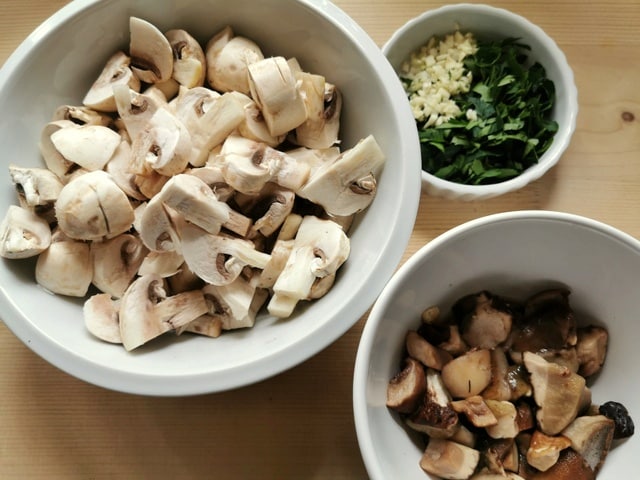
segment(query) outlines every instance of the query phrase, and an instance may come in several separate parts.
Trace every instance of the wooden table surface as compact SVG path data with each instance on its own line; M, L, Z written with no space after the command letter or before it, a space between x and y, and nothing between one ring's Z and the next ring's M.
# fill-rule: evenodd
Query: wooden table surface
M0 479L90 479L113 478L142 479L362 479L367 477L359 452L352 414L352 373L359 337L367 318L363 318L340 339L312 359L272 379L231 392L184 398L150 398L113 392L79 381L42 360L13 336L0 322ZM564 50L576 76L580 108L573 142L557 166L543 178L520 191L487 201L464 203L422 196L415 228L403 260L427 242L459 223L488 214L510 210L531 209L557 210L584 215L608 223L640 238L640 50L640 37L637 33L640 7L638 0L511 0L492 3L518 12L544 28ZM444 4L438 1L341 0L336 2L381 46L396 28L418 13ZM0 64L40 22L68 2L63 0L0 0Z

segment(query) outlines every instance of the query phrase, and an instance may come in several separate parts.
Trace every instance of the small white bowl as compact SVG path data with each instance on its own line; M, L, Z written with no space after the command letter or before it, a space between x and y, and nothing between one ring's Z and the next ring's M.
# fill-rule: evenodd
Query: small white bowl
M362 335L355 364L353 403L358 441L368 473L373 480L400 478L404 480L424 480L430 477L418 465L425 447L404 426L400 417L385 406L387 384L400 367L406 332L419 326L421 311L436 304L446 313L454 301L464 295L485 289L521 299L546 287L563 285L571 290L570 303L581 323L599 323L609 330L609 350L603 369L591 385L594 404L615 400L625 405L637 424L640 418L640 383L636 382L635 367L640 362L637 283L640 276L640 241L607 225L587 218L570 214L544 211L519 211L492 215L474 220L454 228L424 246L403 265L388 283L372 309ZM611 450L598 477L603 480L627 478L637 465L637 453L640 448L640 436L636 434Z
M223 0L79 0L71 2L36 29L18 48L0 70L0 108L11 121L0 130L0 169L5 171L11 162L26 166L43 166L37 147L40 131L60 104L78 105L109 56L119 48L128 49L130 15L145 18L163 31L182 27L203 44L227 24L239 34L254 39L267 55L295 56L306 70L327 76L343 93L342 139L344 148L373 133L388 161L379 179L377 198L358 218L351 229L351 256L340 271L333 289L324 297L283 322L263 314L252 329L232 332L215 339L196 336L159 339L146 348L128 354L121 346L107 344L91 337L84 327L81 301L47 294L34 281L34 262L0 261L0 315L8 327L30 348L57 367L88 382L119 391L152 395L187 395L226 390L262 380L286 370L316 354L348 330L370 307L401 259L412 231L420 197L420 163L419 144L400 82L376 44L353 20L333 4L318 0L238 0L231 2ZM18 200L7 174L0 184L0 213Z
M462 32L470 32L480 38L496 39L510 37L518 38L531 47L529 58L540 63L546 70L547 76L554 82L556 90L556 102L552 111L552 118L558 122L559 128L549 149L542 155L537 164L533 165L517 177L500 183L487 185L466 185L444 180L422 170L422 188L426 193L451 199L468 200L486 199L517 190L538 179L556 164L568 146L575 129L578 110L577 89L575 85L573 73L564 54L555 42L539 27L523 17L504 9L480 4L463 4L449 5L425 12L409 21L394 32L381 49L397 72L411 53L426 43L433 36L443 36L458 29Z

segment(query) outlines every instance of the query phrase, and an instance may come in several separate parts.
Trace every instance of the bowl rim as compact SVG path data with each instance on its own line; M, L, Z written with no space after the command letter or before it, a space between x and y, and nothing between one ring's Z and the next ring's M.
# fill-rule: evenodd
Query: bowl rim
M88 383L112 390L127 393L154 396L185 396L219 392L238 388L261 381L281 373L309 359L338 339L366 313L398 265L411 236L420 201L420 178L413 173L413 167L419 168L419 144L417 135L404 128L399 128L407 171L402 178L403 198L400 207L408 221L395 226L383 246L384 255L378 255L374 261L376 274L348 307L352 315L343 315L343 321L337 317L331 329L325 329L317 335L306 335L294 344L271 355L256 368L255 362L223 371L186 374L150 374L130 372L98 364L90 359L79 355L49 337L34 324L26 320L0 285L0 300L4 308L0 321L32 351L57 368ZM376 69L400 118L411 118L409 106L402 106L403 91L395 73L374 41L356 22L337 6L323 0L294 0L309 9L351 38L355 45ZM26 55L69 20L102 2L102 0L73 0L46 19L27 36L8 58L0 70L0 90L8 83Z
M569 146L576 127L579 108L577 88L573 71L565 54L554 40L542 28L521 15L507 9L486 4L454 3L425 11L410 19L393 32L382 48L383 53L387 56L391 47L408 31L426 20L444 14L469 11L505 18L527 30L540 41L556 60L566 92L566 96L569 115L567 124L560 126L549 149L540 157L539 161L516 177L496 184L480 185L467 185L439 178L421 169L422 188L428 193L449 198L465 200L474 200L487 199L517 190L540 178L550 169L556 165Z
M470 220L446 231L424 245L413 254L398 269L387 284L372 307L363 329L357 351L354 369L352 395L352 405L357 439L362 458L370 478L383 480L380 461L376 455L367 413L369 407L367 403L367 383L369 371L369 359L371 358L377 331L384 318L384 312L395 297L406 276L418 268L427 257L435 253L449 241L489 226L514 221L550 221L580 226L595 231L630 247L640 254L640 240L619 229L601 221L577 214L551 210L517 210L491 214Z

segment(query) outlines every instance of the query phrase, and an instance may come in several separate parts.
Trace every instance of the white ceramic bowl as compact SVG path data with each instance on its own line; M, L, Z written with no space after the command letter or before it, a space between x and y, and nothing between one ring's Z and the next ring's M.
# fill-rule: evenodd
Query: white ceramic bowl
M547 76L554 82L556 90L556 100L551 117L558 122L559 128L550 147L541 157L538 163L530 167L519 176L504 182L490 185L466 185L444 180L422 170L422 187L427 193L452 199L469 200L486 199L517 190L538 179L556 164L568 146L575 128L578 109L577 90L574 81L573 73L564 54L555 42L542 29L521 16L507 10L480 4L453 4L427 11L412 19L395 31L383 47L383 52L397 72L412 52L424 44L434 35L441 36L454 31L458 28L462 32L472 32L476 37L492 39L515 37L532 47L529 53L530 61L538 61L546 70Z
M570 214L541 211L520 211L497 214L473 220L450 230L423 247L402 266L387 285L373 307L363 332L356 359L353 395L355 422L360 449L370 477L374 480L401 478L405 480L423 480L430 477L418 467L423 448L415 435L411 436L400 418L385 407L387 383L399 369L407 330L418 328L421 313L427 306L438 305L444 313L462 295L484 289L520 298L546 287L562 285L571 288L570 303L583 323L600 323L609 330L609 351L604 367L592 385L593 401L599 404L613 399L625 405L637 422L640 414L640 385L636 380L635 367L640 361L637 339L640 328L637 319L637 284L640 277L640 242L626 234L599 222ZM636 468L640 437L636 434L611 451L598 478L604 480L624 479Z
M343 91L342 137L345 148L368 134L374 135L389 160L380 178L377 198L353 226L351 255L330 293L285 322L264 315L253 329L226 334L217 339L190 336L160 340L138 352L128 353L121 347L96 341L84 329L80 301L49 295L35 285L33 262L0 261L0 316L17 337L45 359L65 371L94 384L121 391L153 395L183 395L226 390L262 380L304 361L337 339L365 313L395 269L402 256L413 227L420 194L418 141L399 81L380 50L365 32L334 4L319 0L237 0L231 3L223 0L78 0L67 5L36 29L19 47L0 71L0 108L10 120L0 130L0 167L6 169L10 161L25 166L42 166L37 145L40 131L59 104L78 104L110 54L118 48L128 48L128 16L142 17L165 31L171 28L184 28L203 43L228 23L239 33L254 39L268 55L296 56L305 70L323 74ZM0 213L17 200L7 174L0 186Z

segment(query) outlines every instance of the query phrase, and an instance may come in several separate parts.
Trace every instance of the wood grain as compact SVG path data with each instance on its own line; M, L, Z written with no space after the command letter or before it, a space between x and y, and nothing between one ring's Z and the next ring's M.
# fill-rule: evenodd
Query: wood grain
M305 363L271 379L233 392L184 398L148 398L104 390L75 379L46 363L18 341L4 325L0 325L0 479L103 479L110 478L251 479L366 479L355 433L351 405L352 370L365 316L338 341ZM549 174L520 191L487 201L465 203L423 196L415 226L404 259L438 235L467 220L497 212L526 209L558 210L585 215L606 222L640 238L640 218L636 212L640 201L640 71L640 41L635 20L640 19L640 3L632 0L587 1L579 0L530 1L517 0L492 2L521 14L542 26L564 50L577 78L580 107L576 132L567 153ZM446 3L428 1L342 0L335 2L382 45L395 29L417 13ZM68 2L60 0L2 0L0 20L0 62L4 62L10 54L41 22Z

